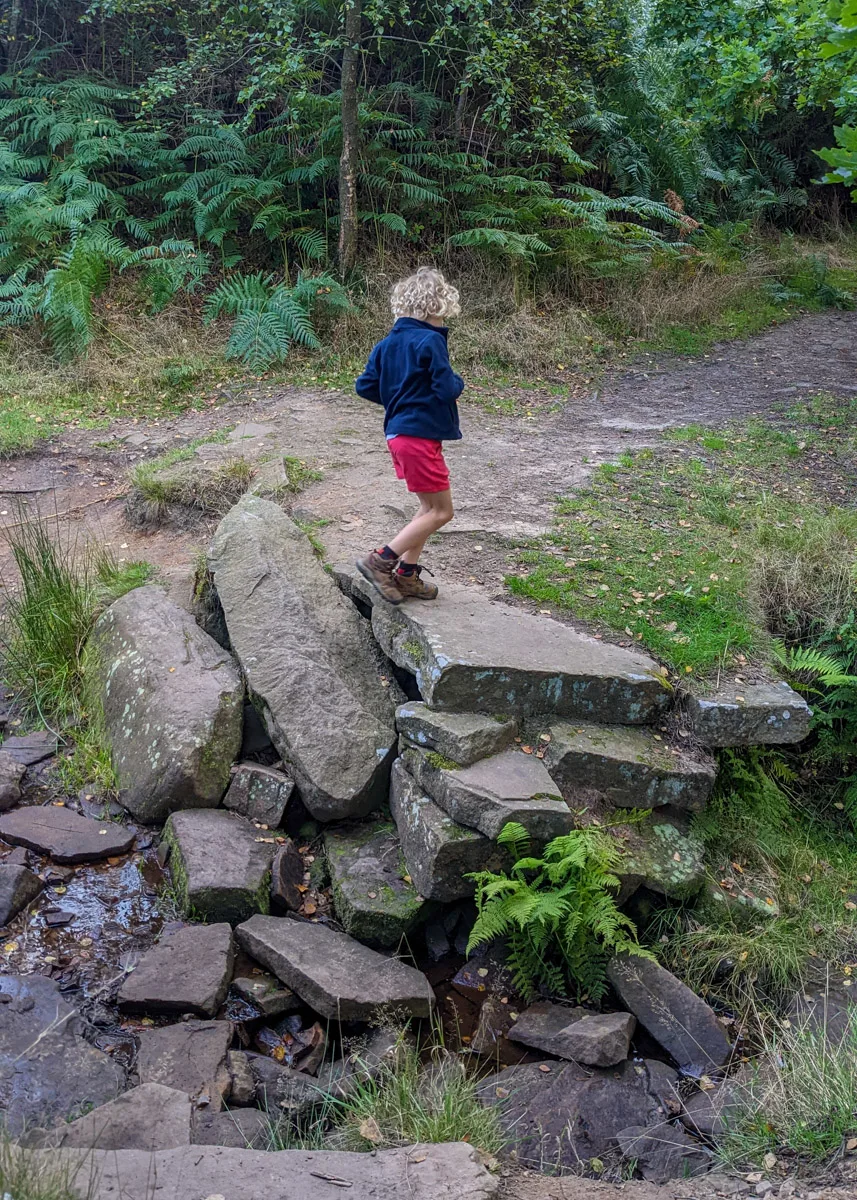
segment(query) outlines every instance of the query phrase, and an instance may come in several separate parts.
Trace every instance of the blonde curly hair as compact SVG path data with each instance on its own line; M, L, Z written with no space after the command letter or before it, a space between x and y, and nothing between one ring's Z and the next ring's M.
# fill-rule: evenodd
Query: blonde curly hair
M391 309L395 318L407 316L422 320L432 317L444 319L460 315L459 291L447 283L442 273L429 267L421 267L411 276L396 283L391 292Z

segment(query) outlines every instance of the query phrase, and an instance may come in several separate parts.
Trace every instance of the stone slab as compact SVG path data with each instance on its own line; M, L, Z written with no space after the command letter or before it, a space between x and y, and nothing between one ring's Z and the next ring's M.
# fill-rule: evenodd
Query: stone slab
M232 982L232 989L239 997L256 1006L262 1014L268 1017L280 1016L294 1011L301 1006L300 998L288 988L283 987L276 978L263 971L257 971L252 975L235 977Z
M63 1123L91 1107L96 1107L113 1100L125 1087L124 1073L111 1057L89 1044L82 1036L82 1023L75 1009L62 998L56 982L41 975L20 976L0 975L0 1102L0 1121L14 1138L32 1126L47 1127L56 1123Z
M336 914L345 931L365 944L381 948L395 948L420 919L426 902L410 879L395 825L390 822L378 821L327 829L324 839Z
M189 1012L204 1017L214 1017L225 998L233 966L233 940L230 924L220 924L187 926L165 937L145 955L131 973L126 975L118 994L118 1007L124 1012L179 1013Z
M518 723L513 719L466 712L457 713L431 709L425 703L409 702L399 706L396 712L396 727L399 733L412 744L425 750L434 751L462 766L466 766L504 750L513 742L518 729Z
M276 914L281 915L286 912L299 910L303 901L302 887L304 878L304 860L291 838L287 838L277 846L272 864L271 875L271 910Z
M458 823L477 830L488 838L495 839L507 822L518 822L525 827L536 842L545 842L570 830L574 822L573 815L541 760L518 751L508 750L466 768L458 768L433 755L416 749L407 749L401 757L403 764L425 791Z
M157 1200L199 1200L220 1195L232 1200L259 1200L265 1196L285 1200L333 1200L345 1193L349 1200L434 1200L493 1200L499 1194L500 1180L483 1166L477 1150L461 1142L382 1150L372 1155L348 1152L287 1150L272 1154L267 1151L221 1147L191 1146L150 1154L143 1151L38 1151L59 1168L67 1164L80 1200L151 1200L153 1181L157 1181Z
M321 925L289 919L257 915L237 928L236 933L240 946L274 974L322 1016L340 1020L371 1020L383 1007L416 1017L429 1017L434 1004L434 993L422 973L396 959L386 957L347 936Z
M314 817L327 821L365 814L385 800L396 737L393 727L393 689L366 624L325 571L304 534L276 504L246 495L221 522L209 554L209 564L224 612L232 646L241 663L250 692L263 716L273 742L295 778L303 801Z
M198 809L172 813L164 829L163 838L171 848L170 869L173 880L186 910L204 919L237 923L255 912L267 912L270 904L269 888L275 844L266 834L238 815L223 810Z
M620 839L625 858L616 871L623 883L623 895L630 895L639 886L644 885L652 891L676 900L686 900L696 895L703 886L706 875L703 844L691 833L686 834L668 821L617 828L616 833Z
M621 1131L616 1135L619 1148L625 1158L634 1162L645 1180L658 1184L664 1184L673 1179L685 1180L706 1173L712 1163L712 1154L682 1128L666 1124L654 1130L637 1125Z
M33 871L23 865L5 863L0 863L0 927L8 925L18 914L38 897L43 889L44 883Z
M687 702L687 711L694 734L702 744L711 747L769 744L787 744L802 741L810 731L812 711L807 702L784 681L772 681L756 684L730 684L709 695L692 695Z
M243 713L243 684L231 656L197 625L192 616L168 597L161 587L147 586L129 592L111 605L98 620L89 643L93 651L92 671L103 710L105 729L122 804L140 821L162 823L171 811L217 806L228 786L230 768L240 748Z
M218 1108L221 1097L228 1092L230 1080L226 1059L233 1034L233 1027L229 1021L212 1021L190 1020L174 1025L143 1029L140 1033L136 1068L141 1083L156 1083L184 1092L193 1099L203 1094Z
M547 1002L537 1002L522 1012L511 1026L507 1035L509 1039L562 1058L593 1066L612 1067L628 1058L631 1037L636 1026L636 1019L629 1013L596 1014L582 1008L571 1008Z
M49 805L22 808L0 816L0 838L11 844L23 846L49 856L55 863L72 864L90 862L125 853L132 848L135 837L134 831L112 821L97 821L83 817L63 806Z
M152 1152L190 1145L192 1106L190 1098L185 1092L153 1083L148 1083L132 1089L105 1105L61 1128L56 1139L56 1146L104 1150L139 1150Z
M230 1147L255 1150L272 1150L272 1120L266 1113L254 1108L239 1108L231 1111L213 1112L207 1109L200 1110L194 1114L192 1140L195 1145Z
M667 745L652 730L625 726L607 726L588 723L555 723L549 727L550 742L546 746L544 761L552 776L572 803L576 791L593 789L605 797L608 803L618 807L655 808L667 805L696 813L704 807L715 781L716 767L712 757Z
M487 598L469 588L448 584L432 605L372 605L372 627L383 650L396 664L414 673L424 700L433 708L519 715L543 713L623 724L652 723L670 702L656 663L647 656L590 638L551 618L531 615Z
M400 758L393 764L390 789L390 809L395 822L408 871L418 892L427 899L446 903L473 896L474 882L466 877L472 872L499 869L505 861L505 853L494 842L476 831L456 822L426 794L406 768Z
M668 971L655 962L638 956L618 956L609 962L606 974L613 988L627 1009L635 1015L638 1021L672 1057L681 1069L698 1076L726 1063L731 1055L731 1044L713 1010L684 984Z
M15 756L0 748L0 812L4 812L15 805L21 798L21 782L26 771L26 765L18 761Z
M264 824L273 829L280 825L295 788L294 781L286 774L272 768L252 763L241 763L234 770L229 788L223 801L225 807L253 821Z
M2 753L7 755L20 765L24 767L32 766L54 755L57 751L58 741L56 735L46 731L37 731L32 733L7 737L2 744Z

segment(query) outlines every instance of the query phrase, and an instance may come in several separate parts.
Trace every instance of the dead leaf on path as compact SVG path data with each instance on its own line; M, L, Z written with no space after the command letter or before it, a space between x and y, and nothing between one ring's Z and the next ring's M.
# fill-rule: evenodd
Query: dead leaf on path
M317 910L317 906L313 902L309 901L304 904L302 908L302 912L306 915L311 915L315 914Z
M361 1122L358 1130L361 1137L373 1143L379 1143L384 1139L376 1119L372 1117L368 1117Z

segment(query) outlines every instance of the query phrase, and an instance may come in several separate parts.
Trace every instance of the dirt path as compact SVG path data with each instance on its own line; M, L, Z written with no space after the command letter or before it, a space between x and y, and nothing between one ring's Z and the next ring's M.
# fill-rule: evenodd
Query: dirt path
M557 412L546 398L534 393L531 412L513 416L491 415L471 399L461 407L465 440L448 447L457 516L430 557L442 576L462 578L497 591L503 557L480 560L474 547L483 537L531 537L549 526L556 496L576 487L596 465L627 448L653 444L663 429L697 422L716 426L822 390L845 396L857 392L857 314L835 312L804 316L750 340L719 345L700 360L659 360L656 355L609 379L589 399L568 399ZM171 573L186 567L209 536L206 527L183 533L168 528L147 536L127 529L122 512L127 470L135 463L244 420L274 425L277 445L320 468L323 477L300 496L295 506L301 515L327 522L320 532L331 558L350 557L390 535L413 509L404 487L393 475L381 430L379 410L349 394L293 388L265 393L262 385L249 386L243 398L229 399L208 411L152 423L116 422L108 432L72 430L37 453L0 467L0 527L36 511L58 517L69 538L92 537L110 546L118 558L145 558Z

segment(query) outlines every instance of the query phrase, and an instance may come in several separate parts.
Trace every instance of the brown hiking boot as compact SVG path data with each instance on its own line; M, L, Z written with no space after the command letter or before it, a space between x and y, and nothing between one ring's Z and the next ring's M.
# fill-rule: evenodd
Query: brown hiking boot
M373 551L363 559L357 560L356 565L361 575L370 582L381 597L393 605L402 603L404 596L396 584L393 572L396 566L396 560L386 559L376 551Z
M420 578L422 571L428 569L417 565L412 573L406 575L398 571L394 576L395 584L404 599L414 598L425 600L432 600L438 597L438 587L430 583L426 583Z

